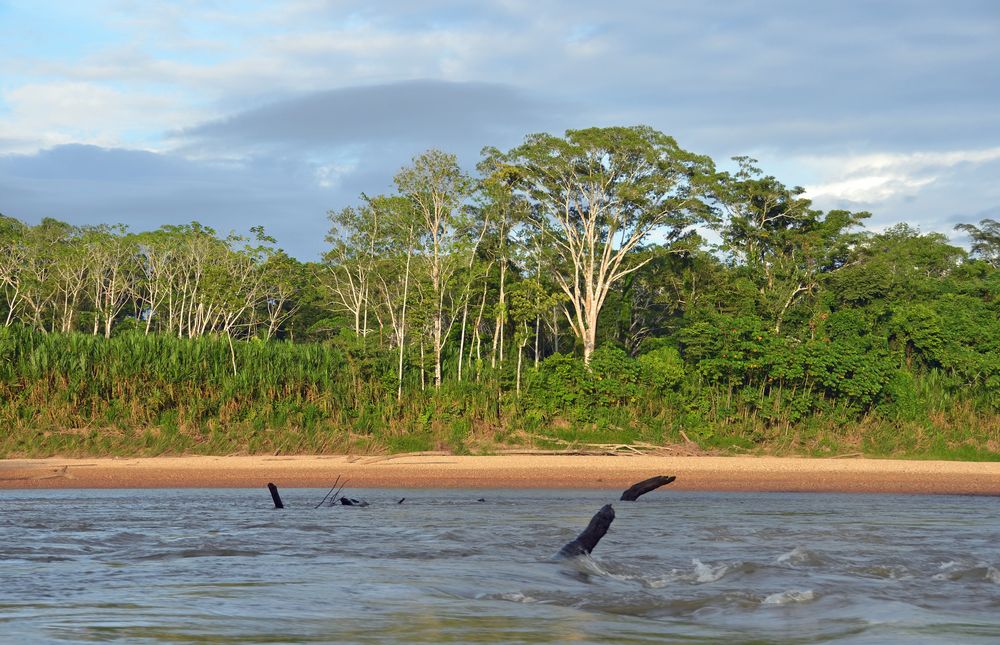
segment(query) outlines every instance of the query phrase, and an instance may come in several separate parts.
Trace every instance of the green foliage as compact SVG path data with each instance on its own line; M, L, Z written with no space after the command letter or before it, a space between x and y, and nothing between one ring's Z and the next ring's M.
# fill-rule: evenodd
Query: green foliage
M592 375L581 361L571 356L560 354L555 354L543 360L538 369L529 374L528 399L533 406L549 415L561 412L574 417L591 407L593 400L593 388Z
M955 228L968 234L971 240L971 247L972 255L983 260L996 268L1000 268L1000 222L990 219L982 219L979 227L969 224L959 224Z
M926 401L921 400L916 387L916 380L911 372L900 369L894 371L884 388L884 396L878 408L880 415L888 419L895 419L907 421L915 421L926 415L927 411Z
M969 236L970 251L901 223L875 235L858 230L868 213L816 210L800 188L786 186L742 157L735 172L717 173L710 159L686 152L665 134L640 126L570 130L561 137L538 133L508 153L485 148L478 181L464 173L453 155L429 150L396 176L397 191L331 213L330 251L321 263L301 263L282 252L259 226L249 236L223 235L196 222L136 234L119 225L75 226L49 218L33 226L0 215L0 455L238 453L448 450L485 453L500 446L564 447L567 443L694 442L709 450L827 455L847 453L992 459L1000 452L1000 282L995 221L957 227ZM721 243L713 248L691 230L699 222L715 227Z
M652 385L658 391L664 394L677 389L685 378L685 367L679 352L675 347L663 346L640 355L638 360L643 380Z

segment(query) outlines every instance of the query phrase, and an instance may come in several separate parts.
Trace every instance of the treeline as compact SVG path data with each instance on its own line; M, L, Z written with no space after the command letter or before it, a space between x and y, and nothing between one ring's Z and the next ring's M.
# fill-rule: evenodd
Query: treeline
M3 361L0 422L13 429L1 448L10 454L62 451L196 451L485 449L505 444L561 445L565 442L691 441L726 449L985 456L1000 453L1000 224L991 220L958 226L971 239L970 251L902 223L878 234L863 229L868 213L816 210L800 188L786 186L742 157L730 173L648 127L571 130L562 137L535 134L507 153L487 147L473 175L448 154L429 150L396 175L393 195L361 196L357 204L330 213L329 250L320 262L302 263L284 253L260 227L250 237L222 236L198 223L133 234L122 226L79 227L48 219L33 227L0 215L0 357Z
M214 230L196 223L182 226L165 226L153 232L129 233L124 225L74 226L47 218L34 228L0 214L0 278L4 299L1 312L7 327L17 322L47 332L87 331L107 337L122 326L192 338L217 331L231 337L272 338L297 305L291 299L300 292L301 265L273 246L274 240L256 227L254 240L234 235L219 239Z

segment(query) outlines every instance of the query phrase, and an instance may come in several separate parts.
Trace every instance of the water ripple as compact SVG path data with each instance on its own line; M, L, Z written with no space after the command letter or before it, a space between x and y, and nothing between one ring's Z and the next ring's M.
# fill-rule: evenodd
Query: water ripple
M599 491L350 491L372 503L368 508L314 507L326 490L284 489L285 511L272 511L264 489L183 491L6 491L0 501L0 621L4 642L139 641L152 642L445 642L491 641L658 642L663 640L801 642L939 641L996 642L1000 637L1000 568L995 545L1000 542L995 499L961 497L685 493L653 494L640 505L616 504L617 519L592 557L554 562L551 557L613 495Z

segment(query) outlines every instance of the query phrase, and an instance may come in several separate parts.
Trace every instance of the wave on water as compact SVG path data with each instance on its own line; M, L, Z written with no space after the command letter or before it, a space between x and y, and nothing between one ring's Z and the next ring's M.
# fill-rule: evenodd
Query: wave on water
M695 557L692 561L693 568L689 570L682 570L674 569L669 574L655 578L643 578L644 583L649 587L655 589L662 588L675 583L685 583L695 585L716 582L731 574L742 573L751 573L756 567L751 563L740 561L716 564L705 563Z
M811 590L792 590L771 594L765 597L760 603L764 605L784 605L804 603L812 601L816 598L816 594Z
M587 554L561 561L572 573L605 577L621 581L636 581L648 588L657 589L676 583L701 584L718 581L731 571L742 569L746 566L741 562L712 565L704 563L698 559L692 559L693 570L673 570L665 575L654 577L627 569L622 566L609 563L601 564Z
M804 547L798 546L791 550L782 554L775 559L776 564L792 566L819 566L827 563L827 558L821 554Z
M159 551L145 554L132 558L136 561L152 561L188 558L244 557L254 557L262 555L262 552L254 550L225 548L218 548L205 547L201 548L193 548L174 551Z
M480 491L408 491L404 505L395 504L402 492L362 491L373 504L364 512L312 509L325 491L289 492L289 509L273 512L266 490L149 491L9 493L0 502L0 643L110 640L208 642L841 642L953 642L1000 643L1000 561L996 547L1000 537L994 500L809 494L708 494L685 492L670 503L626 506L593 557L552 558L554 552L597 505L595 491L494 491L488 504L473 504ZM836 510L829 522L816 518L815 508Z
M966 565L953 561L949 561L940 565L941 572L932 576L932 580L939 581L988 582L1000 585L1000 569L991 565L984 564Z
M538 602L538 600L530 596L516 592L509 593L502 593L496 596L486 596L489 597L493 597L506 601L529 604Z
M695 558L692 562L694 566L695 578L695 582L702 583L713 582L722 578L730 570L730 566L726 564L722 564L715 566L706 564Z
M866 578L903 581L904 580L912 580L914 576L907 567L899 564L867 564L865 565L848 567L847 572L851 574Z
M605 577L624 581L640 579L640 576L633 575L626 573L613 572L601 564L588 554L582 554L568 558L556 558L556 562L568 572L574 575L593 576Z

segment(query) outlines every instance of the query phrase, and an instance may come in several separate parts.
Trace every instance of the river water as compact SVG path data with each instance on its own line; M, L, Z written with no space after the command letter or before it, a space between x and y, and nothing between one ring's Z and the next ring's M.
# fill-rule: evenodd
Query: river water
M983 497L684 492L660 489L633 503L613 502L618 516L590 560L553 561L559 546L575 537L601 505L618 498L614 491L349 490L345 493L372 503L366 508L316 506L326 490L282 489L286 509L273 510L266 488L251 490L116 490L0 491L0 643L121 641L142 643L345 642L684 642L1000 643L1000 499Z

